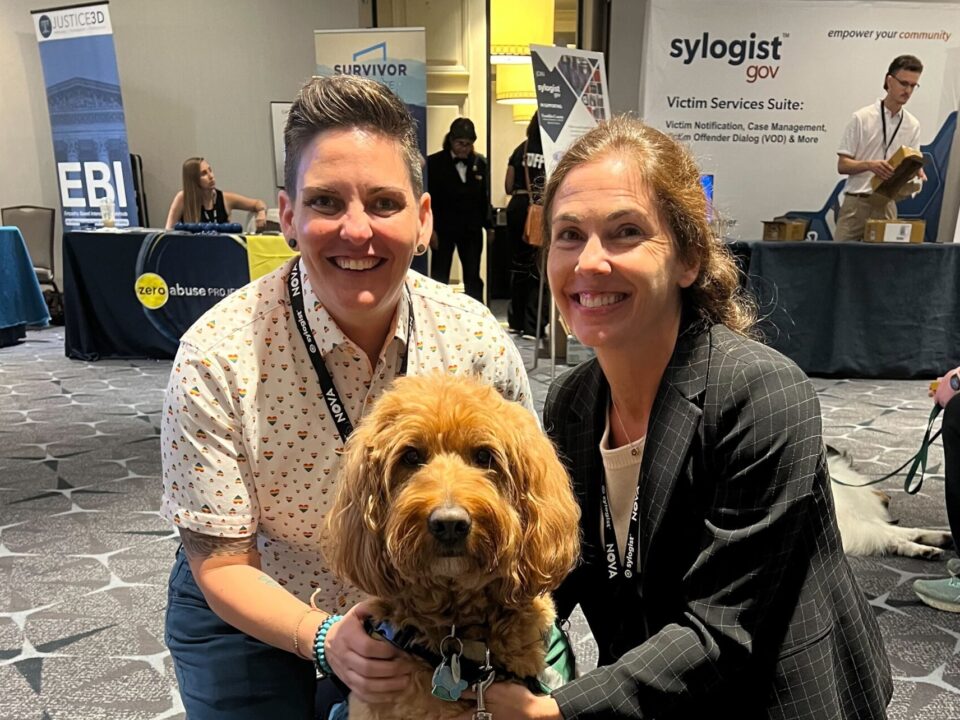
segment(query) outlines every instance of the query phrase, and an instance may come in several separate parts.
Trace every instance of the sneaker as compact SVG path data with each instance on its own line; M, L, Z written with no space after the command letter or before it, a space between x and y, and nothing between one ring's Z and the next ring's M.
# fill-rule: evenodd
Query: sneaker
M960 557L956 558L952 558L947 561L947 569L948 573L952 576L960 576Z
M931 580L925 580L919 579L914 581L913 588L917 596L926 604L936 609L948 612L960 613L960 577L952 576L946 578Z

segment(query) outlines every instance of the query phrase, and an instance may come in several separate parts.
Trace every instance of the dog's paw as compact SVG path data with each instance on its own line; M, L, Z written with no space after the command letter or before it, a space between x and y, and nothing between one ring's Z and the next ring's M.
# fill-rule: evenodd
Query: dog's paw
M892 554L907 557L929 560L938 560L945 554L942 549L910 540L900 538L893 541L888 550Z
M924 545L936 548L951 548L953 545L953 538L951 533L947 532L927 530L918 531L915 537L911 538L914 542Z
M923 548L915 557L927 560L938 560L944 555L944 551L940 549L927 546L923 546Z

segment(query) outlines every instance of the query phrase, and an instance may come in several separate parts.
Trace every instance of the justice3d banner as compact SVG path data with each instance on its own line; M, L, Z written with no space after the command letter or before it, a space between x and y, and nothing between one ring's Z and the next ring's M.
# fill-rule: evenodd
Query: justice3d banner
M538 105L538 114L547 177L551 174L560 157L573 141L609 117L609 97L603 55L597 52L539 45L530 45Z
M325 76L345 74L362 76L384 83L404 102L417 123L418 148L425 159L427 155L426 136L427 106L425 28L401 28L326 30L314 30L315 44L316 76ZM413 269L423 273L427 271L427 255L413 258Z
M922 149L929 155L925 170L929 179L919 196L898 204L898 215L927 219L928 241L936 233L946 176L946 167L960 95L960 7L951 4L790 0L772 3L737 0L651 0L648 10L641 93L642 119L690 145L705 173L714 174L714 204L721 214L736 223L727 234L744 239L759 239L764 221L791 211L811 211L833 222L831 210L844 177L837 173L837 149L852 113L883 98L885 73L894 56L915 54L925 66L919 84L905 108L920 120Z
M64 227L70 229L101 224L101 201L106 200L113 202L116 227L139 226L134 193L123 106L109 11L107 2L32 11L44 76L53 141Z

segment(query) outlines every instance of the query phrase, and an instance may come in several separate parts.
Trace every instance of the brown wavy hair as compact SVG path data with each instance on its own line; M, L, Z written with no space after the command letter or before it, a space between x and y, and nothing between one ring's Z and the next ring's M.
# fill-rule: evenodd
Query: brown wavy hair
M608 155L633 158L644 180L649 183L663 217L672 231L681 260L690 266L699 261L699 274L692 285L681 292L685 316L711 324L722 324L739 334L750 335L757 318L755 304L741 289L740 274L732 253L711 229L708 220L708 202L700 182L700 171L689 150L671 137L631 116L622 115L600 124L579 138L560 159L545 188L543 204L544 252L549 253L552 207L557 192L570 172L581 165L599 160Z

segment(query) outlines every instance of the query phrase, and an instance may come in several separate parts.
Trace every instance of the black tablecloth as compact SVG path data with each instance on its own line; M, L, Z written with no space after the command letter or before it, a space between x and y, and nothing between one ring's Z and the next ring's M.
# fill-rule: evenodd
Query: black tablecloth
M180 335L202 314L231 291L246 284L250 277L244 239L234 236L211 236L168 233L120 232L72 232L64 234L65 353L68 357L86 360L109 358L172 358L176 352ZM134 284L143 273L153 273L162 277L168 289L169 298L161 308L150 310L139 302Z
M0 348L16 344L22 339L26 337L26 324L18 324L11 326L0 328Z
M960 244L889 244L826 242L736 242L730 247L747 266L748 285L758 298L764 341L793 360L810 375L873 378L933 378L960 363Z

